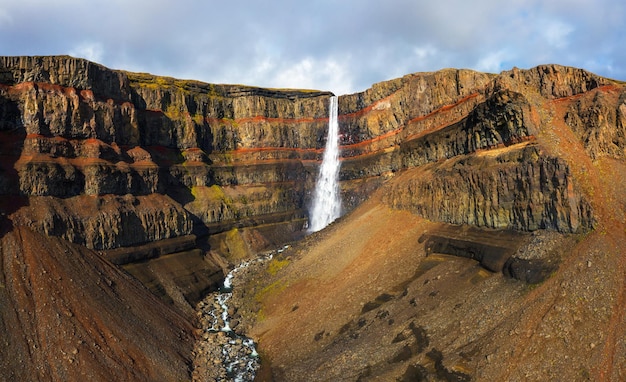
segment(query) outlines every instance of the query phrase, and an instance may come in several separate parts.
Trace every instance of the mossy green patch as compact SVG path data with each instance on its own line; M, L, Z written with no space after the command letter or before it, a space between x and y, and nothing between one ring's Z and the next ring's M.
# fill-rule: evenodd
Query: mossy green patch
M195 114L192 118L194 122L198 125L203 125L205 120L203 115L199 114Z
M178 120L182 118L184 113L184 112L180 110L180 108L173 104L169 104L164 112L165 115L172 120Z
M278 280L268 285L255 294L254 300L259 303L263 303L267 298L271 296L279 293L286 289L287 284L281 280Z
M237 228L235 228L225 233L226 235L224 241L225 248L229 256L229 260L240 260L245 258L249 256L249 251L247 246L240 232Z
M209 187L203 186L191 186L191 193L194 198L206 200L221 201L228 205L232 204L233 202L232 198L228 197L220 186L216 185L213 185Z
M267 272L271 275L274 275L279 271L290 263L291 262L287 259L281 259L274 257L269 263L267 268Z
M223 190L220 186L216 185L212 185L209 189L213 197L213 198L218 199L227 199L227 198Z

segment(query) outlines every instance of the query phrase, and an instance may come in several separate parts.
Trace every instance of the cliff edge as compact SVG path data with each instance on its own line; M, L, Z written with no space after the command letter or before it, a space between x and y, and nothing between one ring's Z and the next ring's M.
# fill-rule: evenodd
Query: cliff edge
M260 271L250 282L241 312L251 321L241 325L260 339L272 378L287 380L307 370L317 370L320 379L347 375L374 380L446 377L508 378L534 374L525 365L510 360L524 348L522 360L550 375L563 375L566 358L584 365L567 376L619 377L624 371L619 352L623 345L613 333L623 333L623 297L624 187L626 144L626 85L577 68L547 65L490 74L460 69L413 74L374 85L366 91L338 97L341 161L340 184L345 217L325 231L306 238L286 253L284 270ZM0 291L8 307L2 322L21 329L25 336L6 335L16 354L6 354L2 368L10 375L27 379L99 379L108 367L117 369L120 379L181 379L189 374L195 304L218 286L227 268L253 254L304 238L310 200L327 135L329 92L212 84L112 69L68 56L0 57L0 211L3 271ZM561 338L573 349L591 351L584 360L555 343L544 347L568 355L552 370L544 361L548 355L529 340L508 341L503 330L515 331L519 321L530 337ZM379 334L393 335L368 364L365 355ZM487 306L500 317L474 326L462 318L485 320L478 306ZM579 313L569 332L548 329L564 322L572 308ZM437 294L455 302L448 318L441 316ZM354 358L329 368L321 353ZM49 368L28 371L18 358L49 364ZM466 334L455 339L448 336L461 321ZM67 340L58 332L47 337L50 327L72 330ZM505 372L491 367L495 358L510 366ZM160 346L152 333L168 325ZM331 283L339 296L336 303L325 292ZM335 317L324 326L314 319L331 314ZM73 372L61 360L85 367ZM304 334L306 341L288 342ZM551 317L549 305L560 309ZM370 326L374 337L363 333ZM592 286L603 293L595 297Z

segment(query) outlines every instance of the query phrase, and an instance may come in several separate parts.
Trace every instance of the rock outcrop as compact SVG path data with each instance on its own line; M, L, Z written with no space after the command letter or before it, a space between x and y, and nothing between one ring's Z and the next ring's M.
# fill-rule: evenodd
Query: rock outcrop
M14 230L34 230L33 237L55 237L53 243L71 242L86 251L99 250L98 261L116 263L190 318L196 302L216 286L228 264L304 236L310 199L326 139L329 92L212 84L109 69L86 60L64 57L0 57L0 224L8 241ZM602 197L615 199L619 192L600 175L619 173L618 168L607 171L609 161L620 164L626 156L626 91L623 84L576 68L547 65L525 70L515 68L497 75L455 69L413 74L378 84L363 92L339 97L339 122L342 165L340 175L344 212L351 212L384 185L385 193L377 199L387 208L406 211L437 224L454 224L505 231L585 235L621 215L607 209ZM529 282L543 281L554 272L562 256L538 259L519 256L512 247L501 253L498 245L487 246L474 257L486 267ZM468 252L478 240L432 235L429 243L441 249L444 242ZM431 373L447 371L440 348L417 352L438 365ZM407 375L422 374L417 365Z
M569 233L574 232L587 232L593 228L594 220L591 205L574 186L575 182L566 163L562 159L545 156L535 145L522 144L518 147L512 146L506 149L496 150L450 161L444 165L429 165L406 174L384 198L385 202L396 208L411 210L420 215L436 221L501 229L510 229L522 231L532 231L546 229Z
M591 99L580 96L600 87L605 90L613 89L610 81L581 70L552 65L539 67L526 71L516 69L494 76L467 71L450 70L429 74L413 75L388 83L387 92L381 92L382 84L365 93L346 97L340 126L348 143L342 147L344 158L341 174L347 194L352 190L351 183L361 183L363 178L387 177L405 169L432 164L417 175L414 182L396 188L386 200L395 207L409 209L431 219L444 222L529 231L539 229L553 229L563 232L587 231L593 227L593 212L572 175L567 162L547 154L536 137L551 123L548 111L554 102L562 103L575 100L565 116L565 121L585 144L589 153L594 157L598 151L617 158L623 154L624 145L619 138L623 123L624 93L616 90L598 92L592 99L597 105L588 112L580 107ZM440 165L433 163L487 150L491 153ZM373 104L355 111L355 106L365 97ZM527 142L534 142L531 149L525 147ZM494 149L505 150L496 155ZM358 195L348 197L360 201Z
M272 90L236 85L215 85L113 70L85 60L68 57L2 57L0 61L0 194L5 195L5 215L20 210L12 219L47 235L57 236L92 249L105 250L134 247L162 241L165 249L169 240L194 234L198 237L197 245L205 249L215 246L214 255L236 261L257 251L299 237L306 220L307 195L314 180L315 161L321 153L327 121L327 92L288 90ZM183 301L185 311L196 303L205 291L215 287L216 276L227 261L200 261L204 276L189 275L186 295L188 303L167 293L169 300ZM230 241L215 244L214 235L251 227L256 244L242 248L232 248ZM152 257L139 257L144 251L135 251L132 257L136 263L157 261ZM149 284L161 295L167 278ZM197 269L196 255L180 262ZM132 268L138 275L151 273L137 266ZM275 226L276 235L268 226Z
M0 61L0 157L0 193L9 197L4 207L6 216L24 206L12 219L35 229L98 250L133 247L195 234L200 246L232 261L301 236L325 139L329 92L292 90L274 90L236 85L218 85L108 69L100 65L66 56L62 57L3 57ZM593 210L569 169L570 163L543 149L537 138L550 122L549 107L567 107L564 121L584 144L591 156L623 157L624 100L615 83L582 70L552 65L526 70L517 69L497 75L450 69L432 73L418 73L378 84L364 92L339 97L342 196L346 213L358 205L389 178L410 168L425 168L433 180L417 179L410 183L411 193L397 187L386 200L396 208L406 208L436 221L523 230L554 229L563 232L585 231L593 227ZM439 167L437 163L478 152L515 146L533 141L534 150L497 156L478 156L457 161L454 170ZM220 271L212 261L205 281ZM601 88L614 90L598 92L594 98L580 96ZM200 285L195 295L210 286Z
M61 226L45 218L38 226L49 234L58 234L92 248L105 249L133 245L185 235L225 232L230 228L304 220L325 137L328 93L315 91L273 90L231 85L217 85L111 70L90 62L69 57L4 57L0 63L0 101L1 129L5 143L0 184L2 193L68 199L84 195L131 195L174 206L164 195L185 209L155 211L127 203L125 209L138 218L113 220L106 230L86 224L80 210L66 209ZM340 97L340 117L343 194L346 211L357 205L390 174L409 168L486 149L507 146L536 138L543 100L569 98L611 82L581 70L555 66L545 66L526 71L515 69L497 76L466 70L445 70L440 72L415 74L375 85L365 92ZM617 123L622 127L624 110L607 106L600 95L592 112L578 101L565 118L593 153L621 156L619 133L598 131ZM571 223L556 222L548 227L562 230ZM534 229L543 225L514 225L510 228ZM121 232L119 239L106 237L105 231ZM150 221L160 222L149 234L145 232ZM159 212L172 215L163 219Z
M219 85L112 70L91 62L65 57L4 57L0 59L0 192L18 203L5 203L6 215L29 205L13 218L48 235L54 235L99 250L137 246L194 234L217 254L233 260L263 248L300 237L325 139L330 92L264 89L237 85ZM619 159L624 155L625 96L618 84L580 69L549 65L526 70L515 69L497 75L450 69L432 73L417 73L375 85L367 91L338 98L342 165L340 176L345 212L350 211L388 179L411 168L429 172L431 181L419 177L410 183L411 193L397 187L385 200L396 208L407 208L432 220L520 230L553 229L564 233L590 230L594 223L593 208L578 182L585 180L569 169L570 163L544 147L543 137L554 120L549 108L557 109L592 158L603 156ZM252 246L233 245L227 233L234 229L251 230L247 237L256 237ZM466 160L468 154L505 148L507 153Z
M6 154L1 193L66 198L82 195L170 195L183 205L192 201L203 208L202 212L191 206L189 210L198 223L207 225L249 217L267 215L270 221L303 217L305 183L311 181L299 158L316 159L322 144L327 108L325 101L330 93L298 91L277 91L241 86L215 85L109 70L99 65L68 57L5 57L1 63L1 131L22 148L2 151ZM164 219L175 224L160 231L158 236L130 235L136 241L97 239L90 246L109 248L143 243L189 233L189 226L179 226L180 219ZM213 199L217 187L219 194L243 194L246 202L244 207ZM262 185L268 190L259 194L258 185ZM87 233L68 234L83 238ZM116 231L128 230L117 225Z
M29 199L29 206L24 208L16 219L21 219L20 224L29 226L49 236L57 236L92 249L100 250L121 247L126 247L190 234L192 230L191 217L180 205L165 195L156 194L143 196L135 196L131 194L117 195L105 194L99 196L81 195L68 198L56 198L48 196L34 196Z

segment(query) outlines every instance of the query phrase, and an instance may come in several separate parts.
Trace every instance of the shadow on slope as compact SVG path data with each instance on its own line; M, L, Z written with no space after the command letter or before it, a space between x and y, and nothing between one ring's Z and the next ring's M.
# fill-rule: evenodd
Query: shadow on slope
M18 227L4 236L0 244L0 330L4 343L0 350L0 374L9 380L55 380L59 381L110 380L162 381L189 379L192 347L194 339L192 325L176 311L163 303L135 280L92 251L57 238L44 236L23 227Z
M0 239L13 228L9 216L23 206L28 205L27 198L19 196L19 176L15 168L15 164L19 158L23 148L26 135L23 124L21 120L21 114L17 102L13 101L6 97L0 95L0 193L1 197L0 202Z
M554 266L569 255L577 236L544 231L529 233L472 228L428 221L406 211L392 209L381 203L381 197L387 191L384 187L352 213L326 229L308 237L285 252L279 261L287 261L288 265L279 270L253 276L246 288L245 303L250 316L259 311L250 332L259 342L265 369L259 374L266 380L287 381L307 374L308 380L375 381L422 379L468 380L482 374L497 381L503 375L502 370L485 363L486 359L493 360L494 347L515 348L523 338L510 338L509 332L517 330L520 320L531 319L540 322L527 307L530 303L539 312L545 307L529 294L535 287L503 275L508 259L551 259ZM512 354L503 352L504 363L510 362Z

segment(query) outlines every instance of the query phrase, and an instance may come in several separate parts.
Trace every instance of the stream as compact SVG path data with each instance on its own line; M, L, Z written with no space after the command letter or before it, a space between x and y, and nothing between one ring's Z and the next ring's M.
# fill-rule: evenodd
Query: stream
M197 313L200 318L203 333L194 350L196 358L193 376L193 381L229 381L242 382L253 381L260 364L260 360L253 340L235 331L238 321L236 317L236 308L228 305L234 287L235 275L251 265L271 260L275 254L281 253L290 246L287 245L275 251L241 263L234 268L227 274L219 291L210 294L197 305Z

